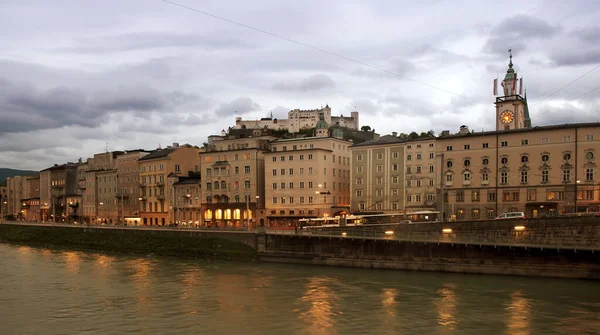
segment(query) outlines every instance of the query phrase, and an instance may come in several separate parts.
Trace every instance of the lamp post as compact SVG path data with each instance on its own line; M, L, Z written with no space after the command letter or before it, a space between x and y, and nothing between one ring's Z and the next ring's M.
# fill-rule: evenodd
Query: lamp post
M104 205L103 207L104 203L103 202L99 202L99 204L100 208L104 209ZM103 218L101 216L100 220L102 224L103 222L102 223Z
M323 191L317 191L314 193L324 195L324 202L325 208L326 210L327 203L326 196L331 194L331 192L327 190ZM318 184L319 189L323 188L323 186L322 184Z
M576 180L575 189L574 206L576 216L578 212L578 186L580 182L580 180Z

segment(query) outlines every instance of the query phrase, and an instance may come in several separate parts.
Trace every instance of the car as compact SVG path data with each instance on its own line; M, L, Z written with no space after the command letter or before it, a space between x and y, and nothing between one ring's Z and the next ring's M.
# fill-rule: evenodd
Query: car
M526 219L524 212L505 212L495 218L496 220L515 219Z

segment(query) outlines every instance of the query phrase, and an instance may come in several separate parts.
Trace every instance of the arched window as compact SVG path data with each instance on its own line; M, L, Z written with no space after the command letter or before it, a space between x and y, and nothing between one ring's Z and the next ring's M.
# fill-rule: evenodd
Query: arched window
M233 219L235 220L239 220L241 215L241 213L240 209L235 209L233 213Z
M226 182L225 181L221 181L221 189L227 189L226 184Z
M215 219L220 220L223 218L223 211L221 209L217 209L215 212Z
M215 190L219 189L220 183L217 181L215 181L214 184L214 188Z
M224 212L224 219L229 220L231 219L231 209L226 209Z
M204 216L206 220L211 220L213 215L213 214L212 210L208 209L206 211L205 209Z

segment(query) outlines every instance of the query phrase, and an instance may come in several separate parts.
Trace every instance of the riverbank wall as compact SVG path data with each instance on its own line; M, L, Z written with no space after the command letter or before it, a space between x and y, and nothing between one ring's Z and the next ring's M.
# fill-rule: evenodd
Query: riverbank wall
M574 278L600 280L600 218L589 217L540 220L481 221L475 222L414 224L410 225L333 228L307 234L276 235L272 234L259 237L258 243L260 259L264 261L386 269L485 274Z
M90 250L142 254L151 254L169 256L180 256L193 258L239 260L256 260L256 239L255 234L242 232L208 232L186 230L160 229L149 230L143 229L129 229L121 227L54 226L13 224L3 223L0 227L0 241L42 246L55 246L81 250Z

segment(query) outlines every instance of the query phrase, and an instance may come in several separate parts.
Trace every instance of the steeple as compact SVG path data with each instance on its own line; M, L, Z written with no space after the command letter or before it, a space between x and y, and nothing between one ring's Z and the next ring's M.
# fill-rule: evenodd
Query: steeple
M512 55L512 49L509 49L509 62L507 72L504 79L501 84L503 88L504 96L512 96L517 94L517 74L513 68Z

